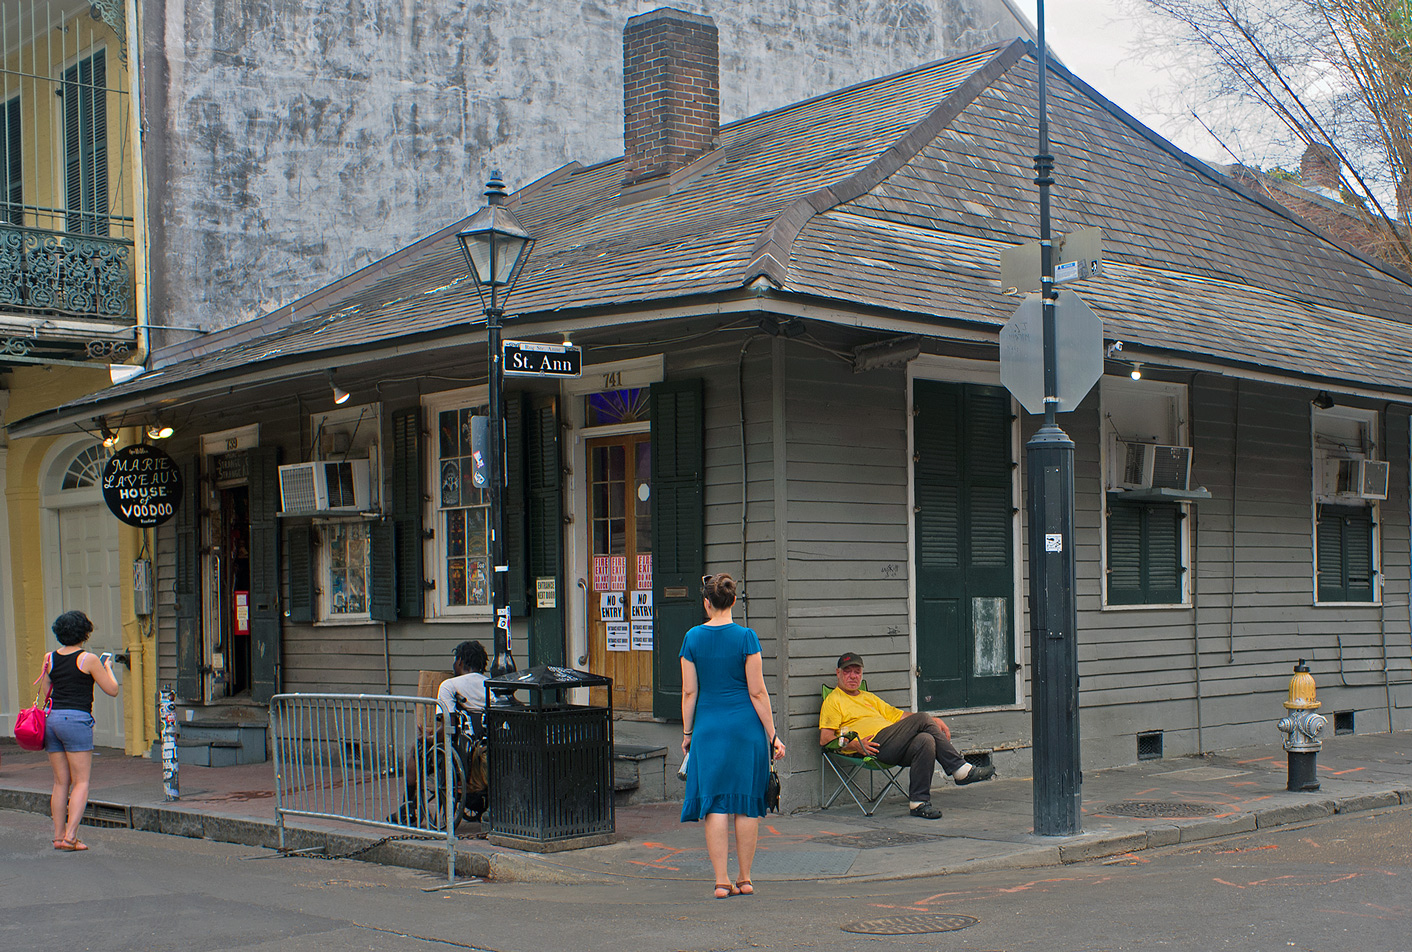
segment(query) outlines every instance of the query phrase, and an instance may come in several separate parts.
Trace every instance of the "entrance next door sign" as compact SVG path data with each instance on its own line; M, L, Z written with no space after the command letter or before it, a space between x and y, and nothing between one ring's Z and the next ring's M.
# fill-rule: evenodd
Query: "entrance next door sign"
M581 375L582 359L581 348L571 345L528 342L507 340L502 342L503 372L508 375L533 376L576 377Z

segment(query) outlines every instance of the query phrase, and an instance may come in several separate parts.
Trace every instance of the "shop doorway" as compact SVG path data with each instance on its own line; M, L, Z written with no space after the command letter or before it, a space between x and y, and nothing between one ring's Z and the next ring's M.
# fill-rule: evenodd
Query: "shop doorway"
M208 461L213 487L208 496L205 529L202 597L207 677L206 698L210 700L249 693L251 652L250 625L250 494L245 453L211 457Z
M590 671L612 678L613 707L616 712L653 713L653 669L651 593L652 539L651 435L639 433L594 439L587 441L589 541L589 581L588 642ZM648 610L642 612L639 595L639 624L633 629L633 607L636 593L646 593ZM591 689L591 704L606 703L606 688Z

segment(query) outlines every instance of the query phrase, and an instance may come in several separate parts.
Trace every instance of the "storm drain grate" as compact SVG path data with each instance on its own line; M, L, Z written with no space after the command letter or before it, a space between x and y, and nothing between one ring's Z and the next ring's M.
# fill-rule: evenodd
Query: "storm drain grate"
M88 801L81 823L88 826L115 828L132 828L130 808L125 805Z
M844 932L872 935L911 935L957 931L978 923L978 919L969 916L955 915L919 914L875 919L846 924L841 927Z
M894 846L934 842L937 838L904 832L887 830L871 830L863 832L822 837L814 842L830 845L864 850Z
M1125 801L1109 805L1099 812L1104 814L1140 818L1187 818L1211 815L1218 812L1218 807L1200 803L1173 801Z

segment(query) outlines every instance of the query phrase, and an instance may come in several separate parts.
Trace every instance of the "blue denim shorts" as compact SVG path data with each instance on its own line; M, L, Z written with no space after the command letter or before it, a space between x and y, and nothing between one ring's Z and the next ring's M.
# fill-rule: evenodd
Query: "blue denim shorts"
M94 747L93 737L94 719L90 713L72 709L59 709L50 711L46 721L45 740L45 751L50 753L59 752L79 752L92 751Z

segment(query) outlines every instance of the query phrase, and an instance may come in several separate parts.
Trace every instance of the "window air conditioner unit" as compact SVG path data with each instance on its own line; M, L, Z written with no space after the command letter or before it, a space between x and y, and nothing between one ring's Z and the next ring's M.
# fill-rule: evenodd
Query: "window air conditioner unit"
M1379 500L1385 500L1388 494L1389 462L1361 459L1334 459L1327 462L1328 487L1333 495Z
M1129 490L1158 488L1185 491L1190 489L1191 447L1158 444L1125 442L1120 441L1118 445L1120 470L1118 474L1118 485Z
M369 459L357 459L338 461L317 461L279 466L279 475L282 512L289 514L310 513L331 510L364 510L370 507L371 489Z

